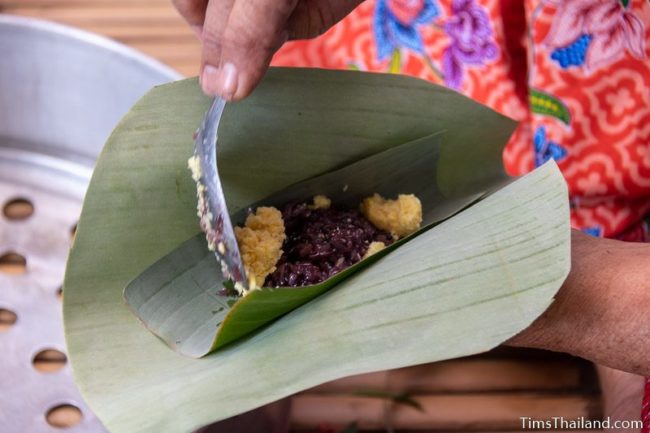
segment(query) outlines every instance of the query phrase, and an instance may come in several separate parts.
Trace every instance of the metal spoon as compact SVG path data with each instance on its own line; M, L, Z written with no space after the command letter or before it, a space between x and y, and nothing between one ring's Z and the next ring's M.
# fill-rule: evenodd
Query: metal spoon
M249 288L248 282L224 196L217 167L217 132L220 120L226 103L222 98L216 97L195 134L194 155L189 161L189 166L192 171L192 175L197 184L197 195L198 199L197 214L199 216L201 229L205 232L209 249L213 251L222 268L223 276L234 281L236 290L242 293Z

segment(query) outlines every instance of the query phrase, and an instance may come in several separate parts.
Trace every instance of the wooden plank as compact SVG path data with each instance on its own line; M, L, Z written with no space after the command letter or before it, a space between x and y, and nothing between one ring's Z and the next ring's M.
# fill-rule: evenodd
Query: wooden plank
M506 390L577 390L581 384L581 370L580 365L569 360L537 361L526 361L507 359L491 359L469 358L362 375L354 376L327 383L310 390L313 393L330 393L353 392L361 390L383 390L400 393L489 391Z
M118 7L124 6L141 5L147 6L152 5L159 5L170 4L170 0L0 0L0 7L16 8L19 7L67 7L71 6L84 7L90 7L100 5Z
M292 398L291 426L296 430L307 430L326 425L335 428L341 428L355 421L361 430L379 430L390 424L394 429L419 431L436 430L459 431L520 430L522 423L521 417L525 416L537 420L547 420L558 416L570 421L582 417L589 419L599 419L600 409L598 398L593 396L573 395L557 395L525 393L479 393L473 394L438 395L414 395L414 400L421 404L423 411L401 404L397 405L378 398L370 398L335 395L300 394Z
M199 42L194 32L181 20L174 20L172 23L165 20L150 22L133 21L126 22L122 21L117 23L112 21L90 21L86 22L73 19L62 19L56 19L56 22L76 27L114 39L118 40L128 45L132 42L169 43L173 45L187 44L199 46Z
M26 7L21 5L14 7L3 7L3 12L27 16L36 17L56 21L84 23L131 23L135 22L148 23L182 23L182 18L170 4L154 4L149 6L139 5L125 5L117 7L101 5L84 6L66 5L61 6L53 5Z
M116 25L112 23L88 23L83 26L84 30L99 34L128 43L133 42L171 42L198 43L197 37L185 23L180 22L175 24L167 25L163 23L154 23L147 25L142 25L139 23L131 23ZM72 22L70 24L76 25L78 23Z

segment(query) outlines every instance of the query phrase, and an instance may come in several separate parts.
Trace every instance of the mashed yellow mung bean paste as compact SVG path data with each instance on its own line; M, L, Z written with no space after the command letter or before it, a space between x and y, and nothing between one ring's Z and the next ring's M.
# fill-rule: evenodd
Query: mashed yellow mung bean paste
M321 195L314 196L312 203L295 202L285 205L282 211L272 207L260 207L248 216L243 227L236 227L235 232L251 288L262 287L297 287L319 283L361 260L380 251L397 240L418 230L422 222L422 207L419 199L413 195L400 195L394 200L386 199L377 194L363 200L358 209L352 209L334 206L328 197Z

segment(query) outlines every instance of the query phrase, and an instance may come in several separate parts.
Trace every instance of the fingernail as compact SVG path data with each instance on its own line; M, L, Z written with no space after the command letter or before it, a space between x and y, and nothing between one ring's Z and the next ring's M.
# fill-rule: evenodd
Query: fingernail
M224 99L228 100L232 99L237 89L238 82L237 71L235 66L231 63L227 63L221 68L217 88L218 92Z
M207 94L212 96L218 94L218 86L217 84L219 76L219 72L217 68L211 65L205 65L202 72L200 80L201 85L203 92Z

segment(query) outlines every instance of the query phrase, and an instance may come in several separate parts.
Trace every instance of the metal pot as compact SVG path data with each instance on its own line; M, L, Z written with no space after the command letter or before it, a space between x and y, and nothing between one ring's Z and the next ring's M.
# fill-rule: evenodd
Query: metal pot
M82 31L46 22L9 16L0 16L0 385L0 431L10 433L30 432L35 433L60 431L57 426L74 423L75 413L82 415L76 425L65 430L71 432L105 432L103 426L83 402L72 381L70 365L66 362L62 322L60 289L62 284L65 261L94 161L115 124L136 100L154 85L180 78L173 70L124 46ZM56 365L46 358L58 354Z

